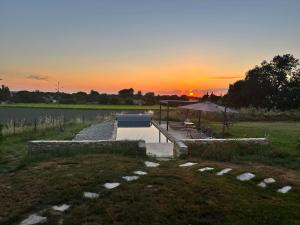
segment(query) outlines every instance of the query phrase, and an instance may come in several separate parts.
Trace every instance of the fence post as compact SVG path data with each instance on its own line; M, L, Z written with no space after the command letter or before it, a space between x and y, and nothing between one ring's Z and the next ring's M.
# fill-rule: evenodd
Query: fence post
M13 134L15 137L16 133L16 123L14 119L13 121Z
M34 124L34 132L37 132L37 119L35 117Z

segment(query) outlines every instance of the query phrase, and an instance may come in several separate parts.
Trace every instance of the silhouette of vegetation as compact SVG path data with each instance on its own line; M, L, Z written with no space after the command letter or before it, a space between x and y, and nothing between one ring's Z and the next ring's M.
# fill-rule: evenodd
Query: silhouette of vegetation
M245 79L236 81L235 83L229 85L228 93L224 96L218 96L213 93L205 93L198 101L209 101L237 108L250 107L285 110L290 109L296 109L300 107L300 61L290 54L286 54L282 56L278 55L268 62L264 60L261 64L249 70L246 74ZM82 104L91 103L95 104L126 105L153 105L158 104L160 100L166 99L175 100L187 100L192 98L185 95L180 96L174 95L157 95L153 92L149 92L144 94L140 91L135 92L134 88L122 89L116 94L112 94L100 93L92 89L90 93L80 92L75 93L51 92L42 92L38 91L32 92L26 91L10 92L8 87L3 85L0 89L0 102L27 103L50 103L73 104Z
M286 54L281 56L279 55L274 57L270 62L264 61L259 65L248 71L244 80L240 80L229 86L228 94L225 97L226 102L230 105L236 107L246 107L251 106L272 109L270 108L275 108L283 110L288 109L296 108L300 107L300 68L299 59L294 58L294 55Z

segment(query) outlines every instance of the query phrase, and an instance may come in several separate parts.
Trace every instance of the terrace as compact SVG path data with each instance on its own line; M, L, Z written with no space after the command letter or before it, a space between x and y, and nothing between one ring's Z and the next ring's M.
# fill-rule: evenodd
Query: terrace
M233 143L244 143L267 144L268 140L265 138L244 138L218 139L208 135L200 130L202 112L215 112L222 113L224 118L223 123L223 137L225 128L228 122L227 117L227 113L238 113L235 111L209 102L199 103L192 101L165 100L160 102L159 113L159 117L158 121L153 119L151 114L117 114L115 121L109 121L94 125L83 130L71 141L47 141L43 140L39 141L31 141L29 145L29 150L31 153L55 151L57 149L70 149L74 151L81 149L83 145L88 149L92 149L93 151L97 151L107 145L111 146L118 145L125 142L138 145L141 153L150 156L163 160L190 154L188 147L191 144ZM186 117L182 122L178 121L171 121L169 117L170 110L177 106L179 110L187 110ZM193 110L198 112L198 127L188 119L188 111ZM163 109L162 105L166 105L166 121L162 120Z

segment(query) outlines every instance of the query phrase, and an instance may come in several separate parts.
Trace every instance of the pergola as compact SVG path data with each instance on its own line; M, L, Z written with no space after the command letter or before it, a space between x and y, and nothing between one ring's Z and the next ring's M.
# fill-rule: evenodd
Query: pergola
M200 127L201 121L201 117L202 111L209 112L216 112L223 113L224 117L223 126L223 137L224 135L225 127L227 115L227 113L239 113L235 110L231 109L227 107L221 106L211 102L207 101L206 102L196 103L197 104L192 104L181 106L178 108L184 109L196 111L199 111L198 124L199 128Z
M195 100L193 101L174 100L161 100L160 103L160 109L159 120L159 124L161 124L162 116L162 105L166 105L167 107L167 131L169 128L169 115L170 107L176 107L184 105L187 105L192 103L196 103L199 102Z

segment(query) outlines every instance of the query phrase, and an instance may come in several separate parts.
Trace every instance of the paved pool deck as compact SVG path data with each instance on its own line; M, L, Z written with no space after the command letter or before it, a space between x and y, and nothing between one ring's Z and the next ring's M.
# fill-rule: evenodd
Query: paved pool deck
M77 134L73 140L112 140L114 137L115 126L115 122L114 120L112 121L108 121L93 125L84 129Z

